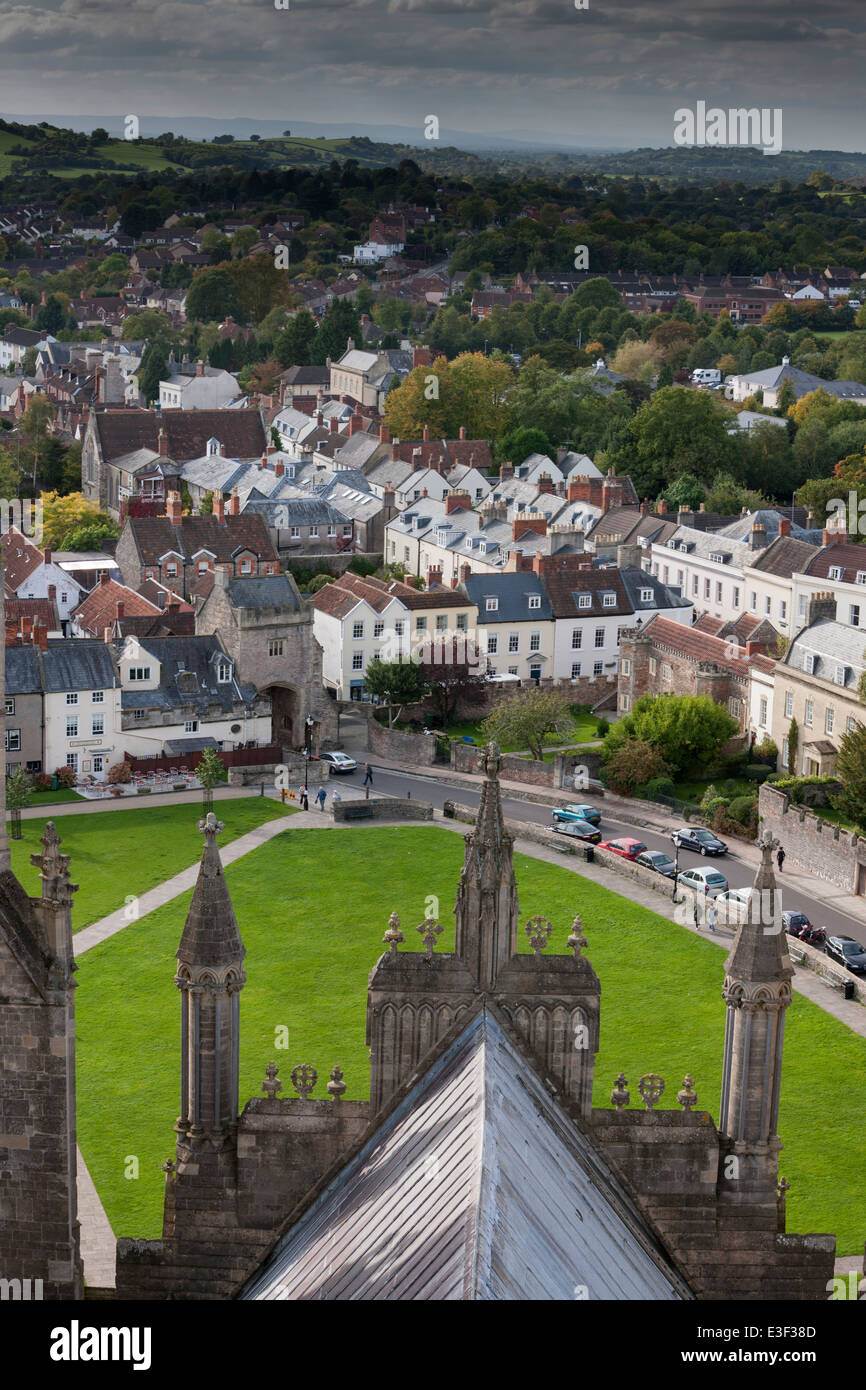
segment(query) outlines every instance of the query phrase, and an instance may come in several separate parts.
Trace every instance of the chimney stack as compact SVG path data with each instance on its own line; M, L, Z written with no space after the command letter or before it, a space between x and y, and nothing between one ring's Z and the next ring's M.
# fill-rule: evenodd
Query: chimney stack
M219 490L215 490L213 494L213 515L219 525L225 525L225 501L223 493Z
M540 513L528 512L514 518L512 524L512 541L517 541L518 537L528 532L543 536L547 534L547 517Z
M329 424L331 433L338 433L340 426L339 418L335 415L330 418Z
M260 469L266 469L268 465L267 464L267 454L262 454L260 461Z
M642 516L647 516L650 511L650 505L649 501L646 497L640 504L640 511Z
M168 445L167 434L164 429L160 428L158 435L158 452L161 457L168 457Z
M230 497L229 510L230 515L235 516L239 515L239 496L236 488L234 488Z
M203 361L200 358L196 363L196 376L200 378L204 376L205 374Z
M767 543L767 538L766 527L763 522L758 521L754 523L750 535L749 544L752 551L760 550L766 547Z
M836 621L836 598L831 592L820 592L811 596L808 602L807 609L806 626L810 626L819 621L825 620Z
M283 462L279 461L274 464L274 470L275 476L280 477L284 475L285 471L285 466Z
M546 473L542 473L538 479L538 493L549 494L553 495L556 491L553 480L550 475Z
M666 499L663 497L657 501L657 514L661 516L666 516L668 513L668 505Z
M116 604L115 611L115 618L118 622L124 618L125 608L124 602L119 600Z
M386 422L380 423L379 436L380 443L386 443L390 442L390 435L389 426Z
M467 431L465 426L460 426L459 431L459 438L461 441L465 441L467 437Z
M442 569L441 565L436 565L428 567L427 578L427 588L430 589L442 583Z
M791 519L786 517L781 517L779 521L779 526L778 531L779 537L789 537L791 533Z
M166 502L166 512L170 525L174 527L181 525L182 511L182 500L180 492L172 490L168 492Z
M445 495L445 514L448 515L460 510L469 510L471 507L471 499L468 491L460 489L449 489Z
M470 578L472 573L471 566L468 562L463 562L459 568L459 579L461 584L467 583Z
M822 547L829 547L843 543L847 541L847 532L839 528L824 527L822 534Z
M50 565L52 562L52 552L49 547L45 547L43 552L44 562L46 565Z
M350 421L349 430L350 436L362 430L364 425L364 418L359 412L355 411L352 415Z

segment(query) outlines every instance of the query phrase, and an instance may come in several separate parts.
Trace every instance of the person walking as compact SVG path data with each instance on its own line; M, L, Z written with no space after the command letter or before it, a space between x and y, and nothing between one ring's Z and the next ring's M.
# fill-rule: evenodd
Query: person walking
M367 763L365 765L365 773L363 786L372 785L373 780L371 764Z
M780 846L777 852L776 859L779 873L781 873L786 855L784 849Z
M324 786L320 786L315 798L320 807L320 811L324 812L324 810L327 793Z
M715 933L716 909L714 902L710 901L708 905L707 920L710 932Z

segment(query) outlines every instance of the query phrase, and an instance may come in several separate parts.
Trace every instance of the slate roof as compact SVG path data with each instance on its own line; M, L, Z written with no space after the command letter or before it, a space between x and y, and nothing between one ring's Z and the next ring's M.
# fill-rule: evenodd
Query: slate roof
M272 576L232 578L229 582L228 590L232 607L260 610L276 609L282 612L289 611L296 613L300 611L300 604L296 590L286 574Z
M771 537L777 537L779 532L779 523L783 515L775 509L759 509L739 517L713 534L736 540L748 541L754 525L763 524L769 541ZM795 523L791 527L790 538L802 540L807 540L812 533L803 529Z
M193 636L172 636L164 638L138 638L141 649L160 663L160 686L155 690L135 689L121 692L121 709L144 708L170 710L190 707L202 714L207 714L212 706L218 705L224 714L230 714L239 700L251 706L256 697L256 688L251 684L239 685L234 674L234 664L224 651L217 637L212 634ZM217 667L220 657L232 666L232 679L224 684L217 681ZM184 673L192 673L185 680Z
M830 620L821 620L801 630L792 641L784 658L783 665L832 683L850 692L856 692L860 678L866 666L866 631ZM807 654L815 658L812 673L807 671ZM844 669L844 680L836 680L837 669Z
M681 1300L693 1295L586 1132L567 1116L489 1007L481 1010L378 1126L302 1215L278 1240L238 1296L243 1300L574 1301L576 1286L586 1286L590 1300Z
M10 646L5 648L5 691L7 695L12 696L31 694L42 694L42 678L39 660L39 649L28 644L28 646Z
M260 515L266 518L269 525L278 528L341 525L347 522L346 514L330 503L317 497L301 496L248 502L243 515Z
M641 570L628 567L621 570L615 568L587 570L567 569L546 574L544 578L555 618L594 618L638 615L660 609L678 609L690 606L688 600L675 593L659 580ZM579 594L591 596L591 606L581 608L578 601ZM605 593L614 595L616 602L611 606L604 606L603 597ZM652 597L649 601L640 598L640 590L652 590Z
M816 547L794 536L777 536L767 547L755 553L748 566L761 572L789 578L794 573L806 572L808 565L816 556ZM861 557L866 568L866 551Z
M42 654L45 693L114 688L117 682L111 649L103 642L86 639L49 640L47 648Z
M465 593L469 601L477 607L480 621L487 627L493 624L521 621L540 621L553 619L553 610L547 593L540 577L532 573L515 573L471 576L458 590ZM497 597L498 609L492 612L486 611L486 597ZM540 597L540 607L529 608L529 595Z
M93 415L104 459L113 461L138 449L146 448L158 452L160 428L166 433L168 456L181 462L205 455L208 440L216 437L224 446L226 457L237 459L259 458L269 442L259 411L249 408L234 410L168 410L159 415L154 411L97 411Z

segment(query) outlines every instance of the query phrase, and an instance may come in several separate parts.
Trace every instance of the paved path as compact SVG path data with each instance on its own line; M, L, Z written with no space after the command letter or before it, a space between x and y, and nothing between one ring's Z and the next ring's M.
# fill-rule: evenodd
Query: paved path
M88 1285L109 1288L115 1287L115 1237L83 1159L79 1152L78 1197L82 1252ZM566 858L554 848L516 836L515 850L578 874L661 915L674 918L673 902L632 880L625 880L613 870L596 863L591 867L577 857ZM139 898L137 917L130 917L126 907L86 927L74 937L76 958L148 913L193 888L199 869L199 861ZM264 823L220 849L223 865L228 866L290 827L335 830L413 824L405 821L334 822L330 813L312 809ZM857 1033L866 1037L866 1009L853 1001L846 1001L829 990L813 973L798 967L792 987ZM722 949L730 950L732 936L708 933L686 924L683 929L713 941ZM437 812L434 827L463 835L467 829L466 823L440 817ZM364 799L363 789L346 787L339 790L345 800ZM851 1256L837 1262L837 1273L854 1267ZM590 923L588 953L592 951ZM172 797L155 799L170 803Z

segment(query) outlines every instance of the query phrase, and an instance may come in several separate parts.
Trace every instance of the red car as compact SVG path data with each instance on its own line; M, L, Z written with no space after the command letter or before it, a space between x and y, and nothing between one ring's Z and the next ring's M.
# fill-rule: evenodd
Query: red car
M638 855L646 851L647 846L638 840L626 837L619 839L601 841L598 848L606 849L623 857L633 862Z

